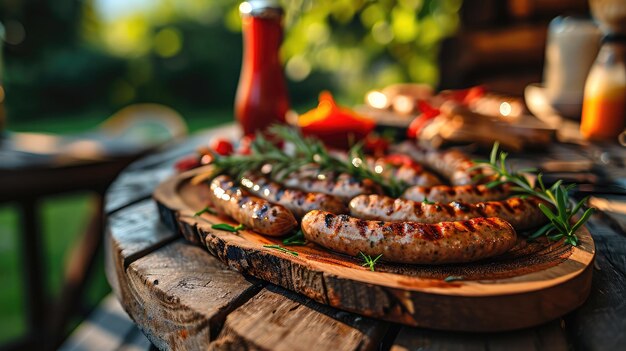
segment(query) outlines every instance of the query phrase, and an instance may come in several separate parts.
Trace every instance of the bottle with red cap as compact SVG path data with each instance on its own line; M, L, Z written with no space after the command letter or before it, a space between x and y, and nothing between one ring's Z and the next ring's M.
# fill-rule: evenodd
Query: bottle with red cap
M244 48L242 66L235 102L235 114L245 136L252 136L259 130L264 130L273 123L285 123L285 115L289 109L289 105L285 80L283 70L279 57L279 49L282 41L283 29L282 25L283 11L277 0L250 0L241 4L239 8L242 19L242 27Z

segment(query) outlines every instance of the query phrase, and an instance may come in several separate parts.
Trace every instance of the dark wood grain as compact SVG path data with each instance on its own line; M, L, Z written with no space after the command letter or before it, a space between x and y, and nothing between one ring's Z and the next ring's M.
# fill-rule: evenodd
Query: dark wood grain
M126 268L133 261L175 240L178 236L177 232L166 228L158 219L157 207L151 199L146 199L122 209L108 217L105 241L105 272L110 285L118 298L122 299L129 295L128 287L129 283Z
M237 350L242 349L269 350L376 350L387 328L386 324L350 313L341 312L320 304L312 300L271 285L229 315L219 336L209 347L216 350Z
M588 225L593 232L598 251L594 265L593 286L589 299L583 306L566 317L565 321L573 346L580 350L611 350L626 349L626 287L626 237L616 232L599 216L594 216Z
M453 333L405 327L401 329L391 348L392 351L411 351L415 350L448 351L528 351L537 350L554 351L569 350L563 321L559 319L534 328L510 332L494 333Z
M241 275L225 266L201 249L180 240L158 250L131 263L128 268L128 294L122 294L122 303L153 344L162 349L181 349L192 350L204 348L211 338L211 332L216 333L228 313L258 291L261 287L260 282L248 280Z
M114 242L115 248L118 252L118 257L122 259L122 265L125 267L137 257L142 256L144 252L148 252L154 248L159 246L178 237L178 233L167 228L159 221L157 207L152 199L146 199L132 205L124 209L109 216L108 220L110 231L110 236Z

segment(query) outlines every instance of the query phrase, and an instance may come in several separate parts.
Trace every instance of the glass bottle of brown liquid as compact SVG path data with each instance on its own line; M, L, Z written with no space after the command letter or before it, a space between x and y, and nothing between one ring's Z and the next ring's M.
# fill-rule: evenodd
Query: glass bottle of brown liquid
M620 35L608 35L603 38L603 45L594 64L591 69L585 85L582 115L580 131L584 138L591 140L615 140L625 127L626 111L626 36Z

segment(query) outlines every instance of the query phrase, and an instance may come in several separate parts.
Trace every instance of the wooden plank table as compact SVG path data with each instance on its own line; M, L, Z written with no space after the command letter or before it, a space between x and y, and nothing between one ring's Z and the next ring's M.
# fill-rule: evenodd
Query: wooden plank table
M160 349L267 349L290 350L334 349L339 350L381 349L404 350L428 349L465 350L561 350L568 349L597 350L626 348L626 237L615 217L599 211L587 224L596 242L597 250L591 295L582 307L563 317L535 328L499 333L456 333L413 328L364 317L332 308L274 285L240 274L224 265L202 248L189 243L160 223L156 205L151 198L152 189L174 173L173 164L182 156L189 153L203 141L217 135L221 137L236 136L237 130L230 125L198 135L184 143L139 161L123 172L109 190L106 202L107 225L106 252L108 279L124 308L152 343ZM598 162L597 148L585 148L569 145L555 145L545 154L532 156L534 162L568 162L593 164L594 173L626 179L623 167L624 150L619 147L608 148L615 162L596 167Z

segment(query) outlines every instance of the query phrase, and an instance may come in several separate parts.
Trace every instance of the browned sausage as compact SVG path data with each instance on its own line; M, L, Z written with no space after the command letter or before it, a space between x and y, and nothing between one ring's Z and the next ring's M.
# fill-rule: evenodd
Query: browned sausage
M427 200L431 202L449 203L454 201L472 203L486 201L502 200L507 198L511 194L508 186L500 186L492 188L488 188L484 185L463 185L457 186L437 185L432 187L416 186L407 188L403 194L402 198L419 202Z
M431 186L441 184L439 178L432 173L427 171L420 166L403 165L398 167L395 167L388 164L382 165L378 161L373 169L376 170L376 166L382 167L382 171L381 175L386 179L394 179L405 183L409 185L422 186Z
M350 201L355 196L362 194L369 194L379 192L375 184L368 180L361 181L348 174L341 174L337 175L330 173L321 173L316 177L303 177L296 173L278 182L287 187L294 188L309 192L315 192L333 195L339 198L346 203Z
M403 199L396 199L380 195L362 195L354 198L350 203L350 211L353 216L365 219L389 221L412 221L424 223L435 223L445 221L455 221L481 217L497 217L506 220L517 230L524 230L536 227L546 223L547 219L538 207L542 201L534 197L523 198L515 197L501 201L482 202L471 204L458 202L430 204Z
M356 255L360 252L372 256L382 254L382 260L396 262L419 264L433 264L469 262L502 254L510 249L516 243L516 233L509 223L499 218L478 218L462 221L427 224L412 222L388 222L364 220L345 215L337 215L322 211L311 211L302 219L302 228L305 238L329 249L350 255Z
M236 185L231 178L225 175L214 178L210 185L209 199L219 212L231 217L248 228L262 234L273 236L280 236L286 234L291 231L297 226L297 222L292 213L284 207L280 205L273 205L269 201L256 197L247 195L240 187Z
M447 178L452 185L465 185L479 183L486 179L477 180L478 176L483 174L482 169L471 169L476 165L467 155L460 151L456 150L450 150L442 151L420 148L413 143L409 142L405 142L394 146L394 151L406 154L416 161L425 165Z
M432 185L443 184L438 177L419 165L406 165L396 166L392 164L384 158L379 158L367 157L367 164L370 170L380 174L385 179L393 179L410 185L423 186L434 186ZM334 151L330 154L342 160L347 161L349 157L347 153Z
M301 218L308 212L315 209L323 210L339 214L348 212L346 206L340 199L335 196L321 193L307 192L295 189L287 188L260 175L249 173L244 176L241 180L241 184L251 193L257 196L273 203L279 204L291 211L296 218Z

